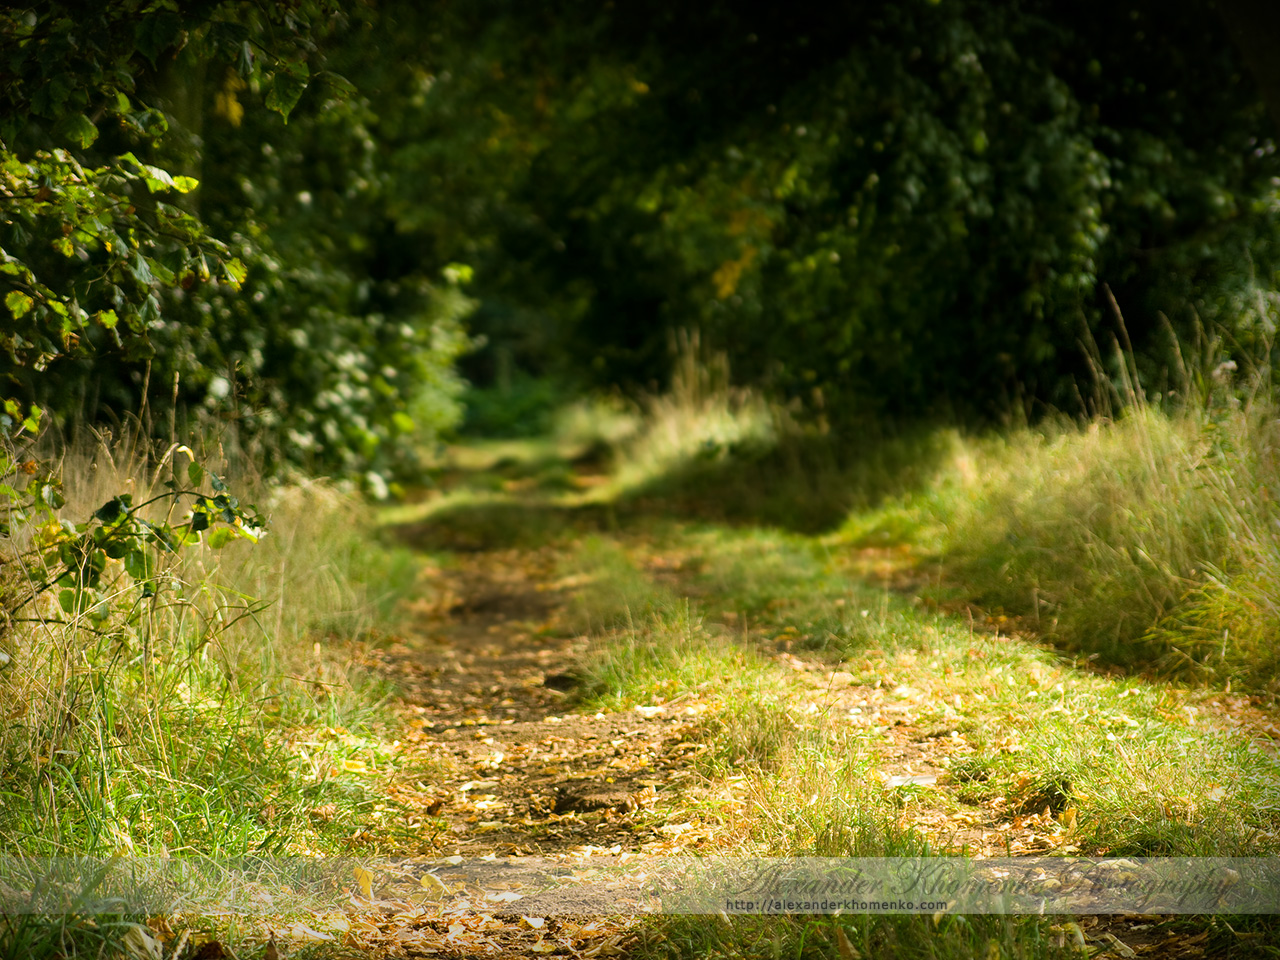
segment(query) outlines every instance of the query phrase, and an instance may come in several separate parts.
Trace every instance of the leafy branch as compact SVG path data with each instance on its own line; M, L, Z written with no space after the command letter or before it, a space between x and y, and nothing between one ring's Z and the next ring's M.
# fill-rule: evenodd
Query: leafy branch
M87 519L76 523L59 515L66 502L58 478L45 470L34 459L18 457L10 450L0 454L0 535L9 536L17 530L30 532L30 546L12 558L20 566L24 585L16 596L0 597L0 610L8 621L47 591L58 589L58 604L64 613L101 623L111 614L111 605L100 589L112 561L118 562L145 599L157 596L164 585L163 565L187 547L201 542L216 550L237 539L255 542L264 534L266 524L253 505L244 505L230 492L224 479L199 465L190 449L176 444L169 453L185 453L190 459L185 472L189 488L170 479L166 491L136 503L131 494L117 494L100 507ZM161 520L146 519L142 513L149 507L167 501L171 507ZM38 414L27 413L19 429L33 434L38 423ZM189 515L176 523L171 519L175 508L189 497ZM5 401L5 417L12 423L22 413L14 401ZM39 616L40 621L57 622L56 618ZM210 493L200 491L207 479Z

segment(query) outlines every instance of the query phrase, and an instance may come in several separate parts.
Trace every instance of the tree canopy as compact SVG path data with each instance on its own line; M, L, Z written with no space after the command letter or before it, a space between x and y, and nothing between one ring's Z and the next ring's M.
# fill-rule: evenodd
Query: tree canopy
M1 364L7 392L88 419L173 405L236 419L284 459L332 470L389 476L412 467L411 448L458 420L456 362L474 345L463 320L489 344L464 365L482 383L509 365L584 386L660 382L675 331L695 328L731 354L736 375L785 396L854 416L998 418L1012 407L1079 409L1092 338L1105 344L1115 324L1108 294L1123 308L1149 389L1165 383L1170 329L1186 341L1201 327L1223 329L1229 349L1266 349L1273 331L1279 168L1267 106L1268 73L1240 32L1265 37L1269 15L1240 0L1223 4L1224 21L1202 3L929 0L772 4L581 3L372 3L133 0L101 6L54 1L1 12L0 293L6 313Z
M0 290L7 312L0 369L9 390L67 417L98 418L172 405L234 418L275 455L319 469L390 474L412 459L407 437L422 441L457 418L454 358L469 344L459 322L469 307L457 284L465 269L442 274L423 263L381 285L360 251L375 219L382 186L370 170L369 102L326 59L333 38L365 24L328 0L288 4L261 2L131 2L102 5L51 3L0 13L3 43L0 211Z
M1266 338L1272 328L1278 163L1263 99L1218 18L1201 4L915 1L840 4L556 4L516 13L501 5L472 4L448 22L454 31L425 111L439 120L413 156L419 184L446 184L457 251L476 264L481 328L537 364L563 364L609 382L660 377L669 331L695 325L732 351L737 372L793 396L820 390L841 406L881 413L999 415L1017 395L1071 409L1088 366L1079 344L1111 324L1106 285L1124 308L1154 388L1165 356L1162 314L1186 338L1199 325L1222 324L1238 342Z

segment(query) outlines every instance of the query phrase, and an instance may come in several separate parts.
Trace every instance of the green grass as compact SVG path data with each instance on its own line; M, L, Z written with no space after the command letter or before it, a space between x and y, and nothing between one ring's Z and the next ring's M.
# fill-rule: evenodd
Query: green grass
M583 664L586 710L665 702L702 702L709 708L691 733L706 745L696 765L704 788L674 799L670 816L720 823L713 850L768 856L923 856L967 852L935 825L940 814L992 811L1005 824L1032 817L1061 836L1050 853L1121 856L1258 856L1280 852L1280 763L1228 729L1212 729L1206 695L1174 685L1088 673L1048 648L973 630L967 618L942 615L861 580L849 532L815 539L781 531L676 524L591 540L582 555L599 576L590 583L594 640ZM740 917L671 917L642 924L637 954L643 957L1058 957L1108 945L1068 918L980 917ZM955 731L957 745L937 786L885 789L881 769L894 752L882 727L853 728L771 655L779 644L825 661L887 703L912 704L911 719L921 730ZM1246 956L1277 942L1277 930L1264 919L1178 917L1156 925L1180 937L1208 935L1223 956ZM658 555L680 575L655 586L632 559Z
M671 394L644 404L641 418L615 405L580 406L560 416L557 435L458 448L428 499L382 513L381 524L421 547L462 550L547 549L559 555L558 581L574 590L560 623L586 643L575 706L589 712L667 703L692 719L694 787L666 796L667 815L712 824L712 849L764 855L903 856L973 852L954 824L981 820L990 833L1016 835L1032 820L1056 852L1092 855L1248 856L1280 854L1280 763L1235 731L1212 685L1274 685L1278 538L1269 489L1275 489L1272 413L1224 404L1172 415L1141 407L1115 422L1053 426L973 439L949 431L849 444L730 389L724 369L685 369ZM396 779L432 777L393 748L392 691L361 663L407 592L422 589L412 555L377 543L370 514L323 482L256 490L273 516L273 533L260 544L197 552L169 572L179 581L138 625L17 626L2 639L12 662L0 677L9 723L0 734L4 795L0 832L10 847L41 853L116 851L230 857L245 853L408 852L430 826L402 827L384 789ZM1044 918L667 919L643 926L640 956L1078 956L1073 931ZM63 513L84 516L120 487L154 488L158 477L143 459L103 455L66 461L67 486L82 493ZM95 931L19 922L1 928L0 952L93 950ZM909 746L943 771L935 785L888 786L884 776ZM1153 667L1198 686L1087 670L1090 654L1131 669ZM1230 927L1213 934L1229 952Z
M712 777L742 768L754 770L768 767L803 734L803 725L787 710L786 685L759 655L722 637L709 634L686 600L651 612L643 620L599 636L581 663L583 705L588 709L615 709L693 699L710 708L700 721L698 736L712 748L700 758L699 768Z
M942 597L971 602L991 614L1019 618L1019 625L1064 647L1128 667L1154 667L1172 677L1274 691L1280 675L1280 654L1273 640L1280 630L1280 612L1272 587L1280 575L1280 535L1273 496L1279 476L1273 411L1261 403L1253 409L1227 406L1168 414L1149 407L1133 408L1118 421L1081 427L1065 424L978 440L954 440L953 452L934 485L849 521L845 534L857 544L908 542L936 555L949 588Z
M568 561L561 565L561 574L578 584L569 607L569 626L578 633L603 632L637 623L654 621L661 608L672 606L673 597L638 569L624 550L614 541L593 534L584 538L573 550Z
M916 813L972 810L1005 823L1047 814L1063 848L1090 855L1237 856L1280 851L1280 764L1228 730L1215 729L1195 691L1101 676L1078 668L1049 649L974 631L967 619L937 614L902 596L867 585L846 557L850 549L845 534L811 539L793 533L703 525L654 527L641 534L588 538L565 569L591 573L576 599L577 629L591 630L593 641L582 663L584 707L589 710L691 700L708 704L696 734L708 744L697 767L713 782L744 775L723 818L735 825L725 838L762 854L893 855L950 847L945 833L920 827ZM770 656L781 647L825 661L880 705L902 704L919 730L953 732L953 748L937 756L950 769L936 788L884 790L877 774L885 760L885 722L853 728L827 705L827 691L797 683L794 673ZM654 557L679 574L656 585L634 559Z
M645 958L683 957L772 958L779 960L808 960L814 958L890 957L907 959L958 960L1017 958L1023 960L1082 956L1071 936L1059 936L1051 919L1030 917L940 916L871 916L853 917L770 917L736 916L730 921L719 918L691 917L669 918L647 924L641 930L638 955Z
M257 545L236 540L219 550L194 545L158 569L154 598L111 560L103 577L114 611L103 620L67 616L50 595L39 596L1 638L8 662L0 678L0 706L7 719L0 733L0 835L7 853L34 856L159 856L230 859L251 855L306 855L415 849L392 829L395 818L382 789L408 772L387 743L399 720L389 707L392 690L367 664L365 651L397 619L396 602L418 584L418 562L406 551L377 544L368 511L357 499L319 481L274 487L230 476L234 494L258 501L272 526ZM75 523L119 491L131 491L139 502L161 491L166 474L145 451L107 444L64 456L61 469L68 500L60 514ZM105 916L88 928L71 918L10 918L0 925L0 951L8 955L94 955L132 934L131 920ZM31 532L14 516L0 552L18 552ZM9 596L22 593L16 578L5 585Z
M256 545L231 544L218 553L199 547L168 574L173 580L137 621L30 623L6 637L12 662L5 674L3 694L10 720L0 737L6 799L0 821L7 845L36 855L134 853L212 856L296 852L355 833L370 801L363 790L313 774L317 763L341 759L341 746L325 745L304 761L294 731L340 727L358 730L375 721L387 689L352 662L352 641L385 622L396 594L412 584L415 572L406 557L378 549L351 531L363 508L321 485L270 492L269 508L279 532ZM341 813L317 832L308 810L332 802ZM123 602L139 588L121 580L114 589ZM63 511L73 517L79 505L72 501Z
M572 627L593 637L580 668L585 711L654 703L697 704L700 786L669 798L670 816L716 824L711 849L772 855L876 856L972 853L960 824L981 822L988 836L1049 837L1044 853L1126 856L1256 856L1280 852L1280 764L1233 730L1227 704L1212 694L1229 684L1265 689L1275 677L1275 568L1273 415L1221 401L1171 414L1136 404L1120 419L1087 425L1056 423L977 438L949 431L847 443L734 395L714 371L687 375L630 437L613 443L614 481L554 502L586 534L564 572L582 577ZM1038 919L871 917L849 924L845 945L865 956L1050 956L1080 953L1080 928ZM845 956L830 920L735 918L733 922L685 918L647 925L640 955ZM948 749L924 748L943 771L935 785L887 788L884 769L903 753L894 733L897 716ZM1275 941L1275 929L1240 918L1226 920L1181 917L1162 926L1209 934L1225 956ZM865 699L864 712L847 716L831 708L829 692L800 681L789 655L824 663ZM1132 670L1127 678L1095 673L1100 661Z

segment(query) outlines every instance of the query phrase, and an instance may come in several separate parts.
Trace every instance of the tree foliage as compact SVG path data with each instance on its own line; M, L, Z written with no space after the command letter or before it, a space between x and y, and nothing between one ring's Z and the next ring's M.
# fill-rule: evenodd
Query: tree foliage
M183 3L134 1L101 5L85 16L70 2L7 11L2 15L4 116L0 191L3 298L8 311L3 368L11 392L39 400L61 415L96 417L176 404L236 418L283 457L319 469L371 473L376 488L411 456L413 444L457 417L452 360L470 344L459 324L469 305L455 284L419 269L390 293L371 280L368 261L350 257L382 198L376 176L369 176L371 104L326 60L327 45L360 21L329 0L282 4L253 0Z
M0 292L7 391L67 417L179 406L234 420L269 439L282 458L320 469L388 477L412 468L411 447L457 419L465 314L492 346L468 368L483 379L516 366L568 380L647 385L663 377L673 332L694 327L731 352L736 374L790 397L856 414L999 416L1020 398L1075 409L1090 366L1079 344L1110 336L1109 288L1124 308L1149 386L1161 383L1165 321L1181 334L1217 323L1241 346L1271 341L1280 169L1259 89L1213 12L1197 3L935 0L770 4L583 3L376 3L126 0L86 11L65 0L1 13Z
M179 203L199 182L140 159L153 152L170 127L169 118L145 97L145 78L165 60L210 58L230 62L251 82L287 89L289 79L305 71L306 35L304 24L291 16L270 25L290 28L267 52L256 39L280 7L239 3L162 4L128 0L98 5L49 4L31 8L7 7L0 16L4 56L0 103L2 156L3 249L4 299L10 318L4 342L12 370L42 371L56 358L79 350L90 327L97 327L130 357L147 355L146 331L159 320L161 290L218 278L235 289L243 278L243 266ZM276 96L277 107L287 112L291 98Z
M660 374L671 330L696 325L733 351L736 372L785 392L864 412L998 415L1019 395L1073 409L1087 367L1079 344L1112 324L1105 287L1115 290L1154 384L1160 377L1162 312L1185 335L1198 323L1226 323L1237 340L1270 336L1273 308L1256 294L1274 287L1278 164L1262 99L1213 12L1193 3L923 0L900 3L866 1L849 4L557 4L521 10L481 3L440 13L450 32L423 116L431 135L406 157L421 196L447 187L420 226L476 265L481 327L535 363L643 383Z

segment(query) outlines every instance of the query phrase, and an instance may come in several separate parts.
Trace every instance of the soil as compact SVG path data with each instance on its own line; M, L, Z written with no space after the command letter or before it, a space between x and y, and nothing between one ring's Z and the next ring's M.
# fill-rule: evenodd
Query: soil
M420 607L413 637L384 652L383 666L395 678L412 719L414 750L440 761L445 772L419 801L435 828L425 853L407 865L408 887L371 891L366 913L355 921L349 936L363 948L403 957L535 956L542 954L597 957L625 954L636 941L638 919L658 904L643 866L649 858L717 852L717 824L672 821L677 801L707 788L696 770L698 709L693 703L656 705L624 712L583 714L577 705L574 667L588 641L564 629L564 611L573 584L557 580L555 551L540 549L462 551L441 575L447 586L441 601ZM854 684L851 675L780 648L768 654L801 677L824 707L887 732L876 742L886 789L917 787L947 780L947 758L963 741L955 729L916 724L908 700L883 687ZM970 808L915 806L912 823L939 847L987 857L1047 853L1060 844L1052 797L1030 798L1017 810L1001 804ZM1062 935L1084 937L1093 949L1118 956L1185 957L1204 951L1201 942L1170 936L1168 926L1155 918L1085 917Z

